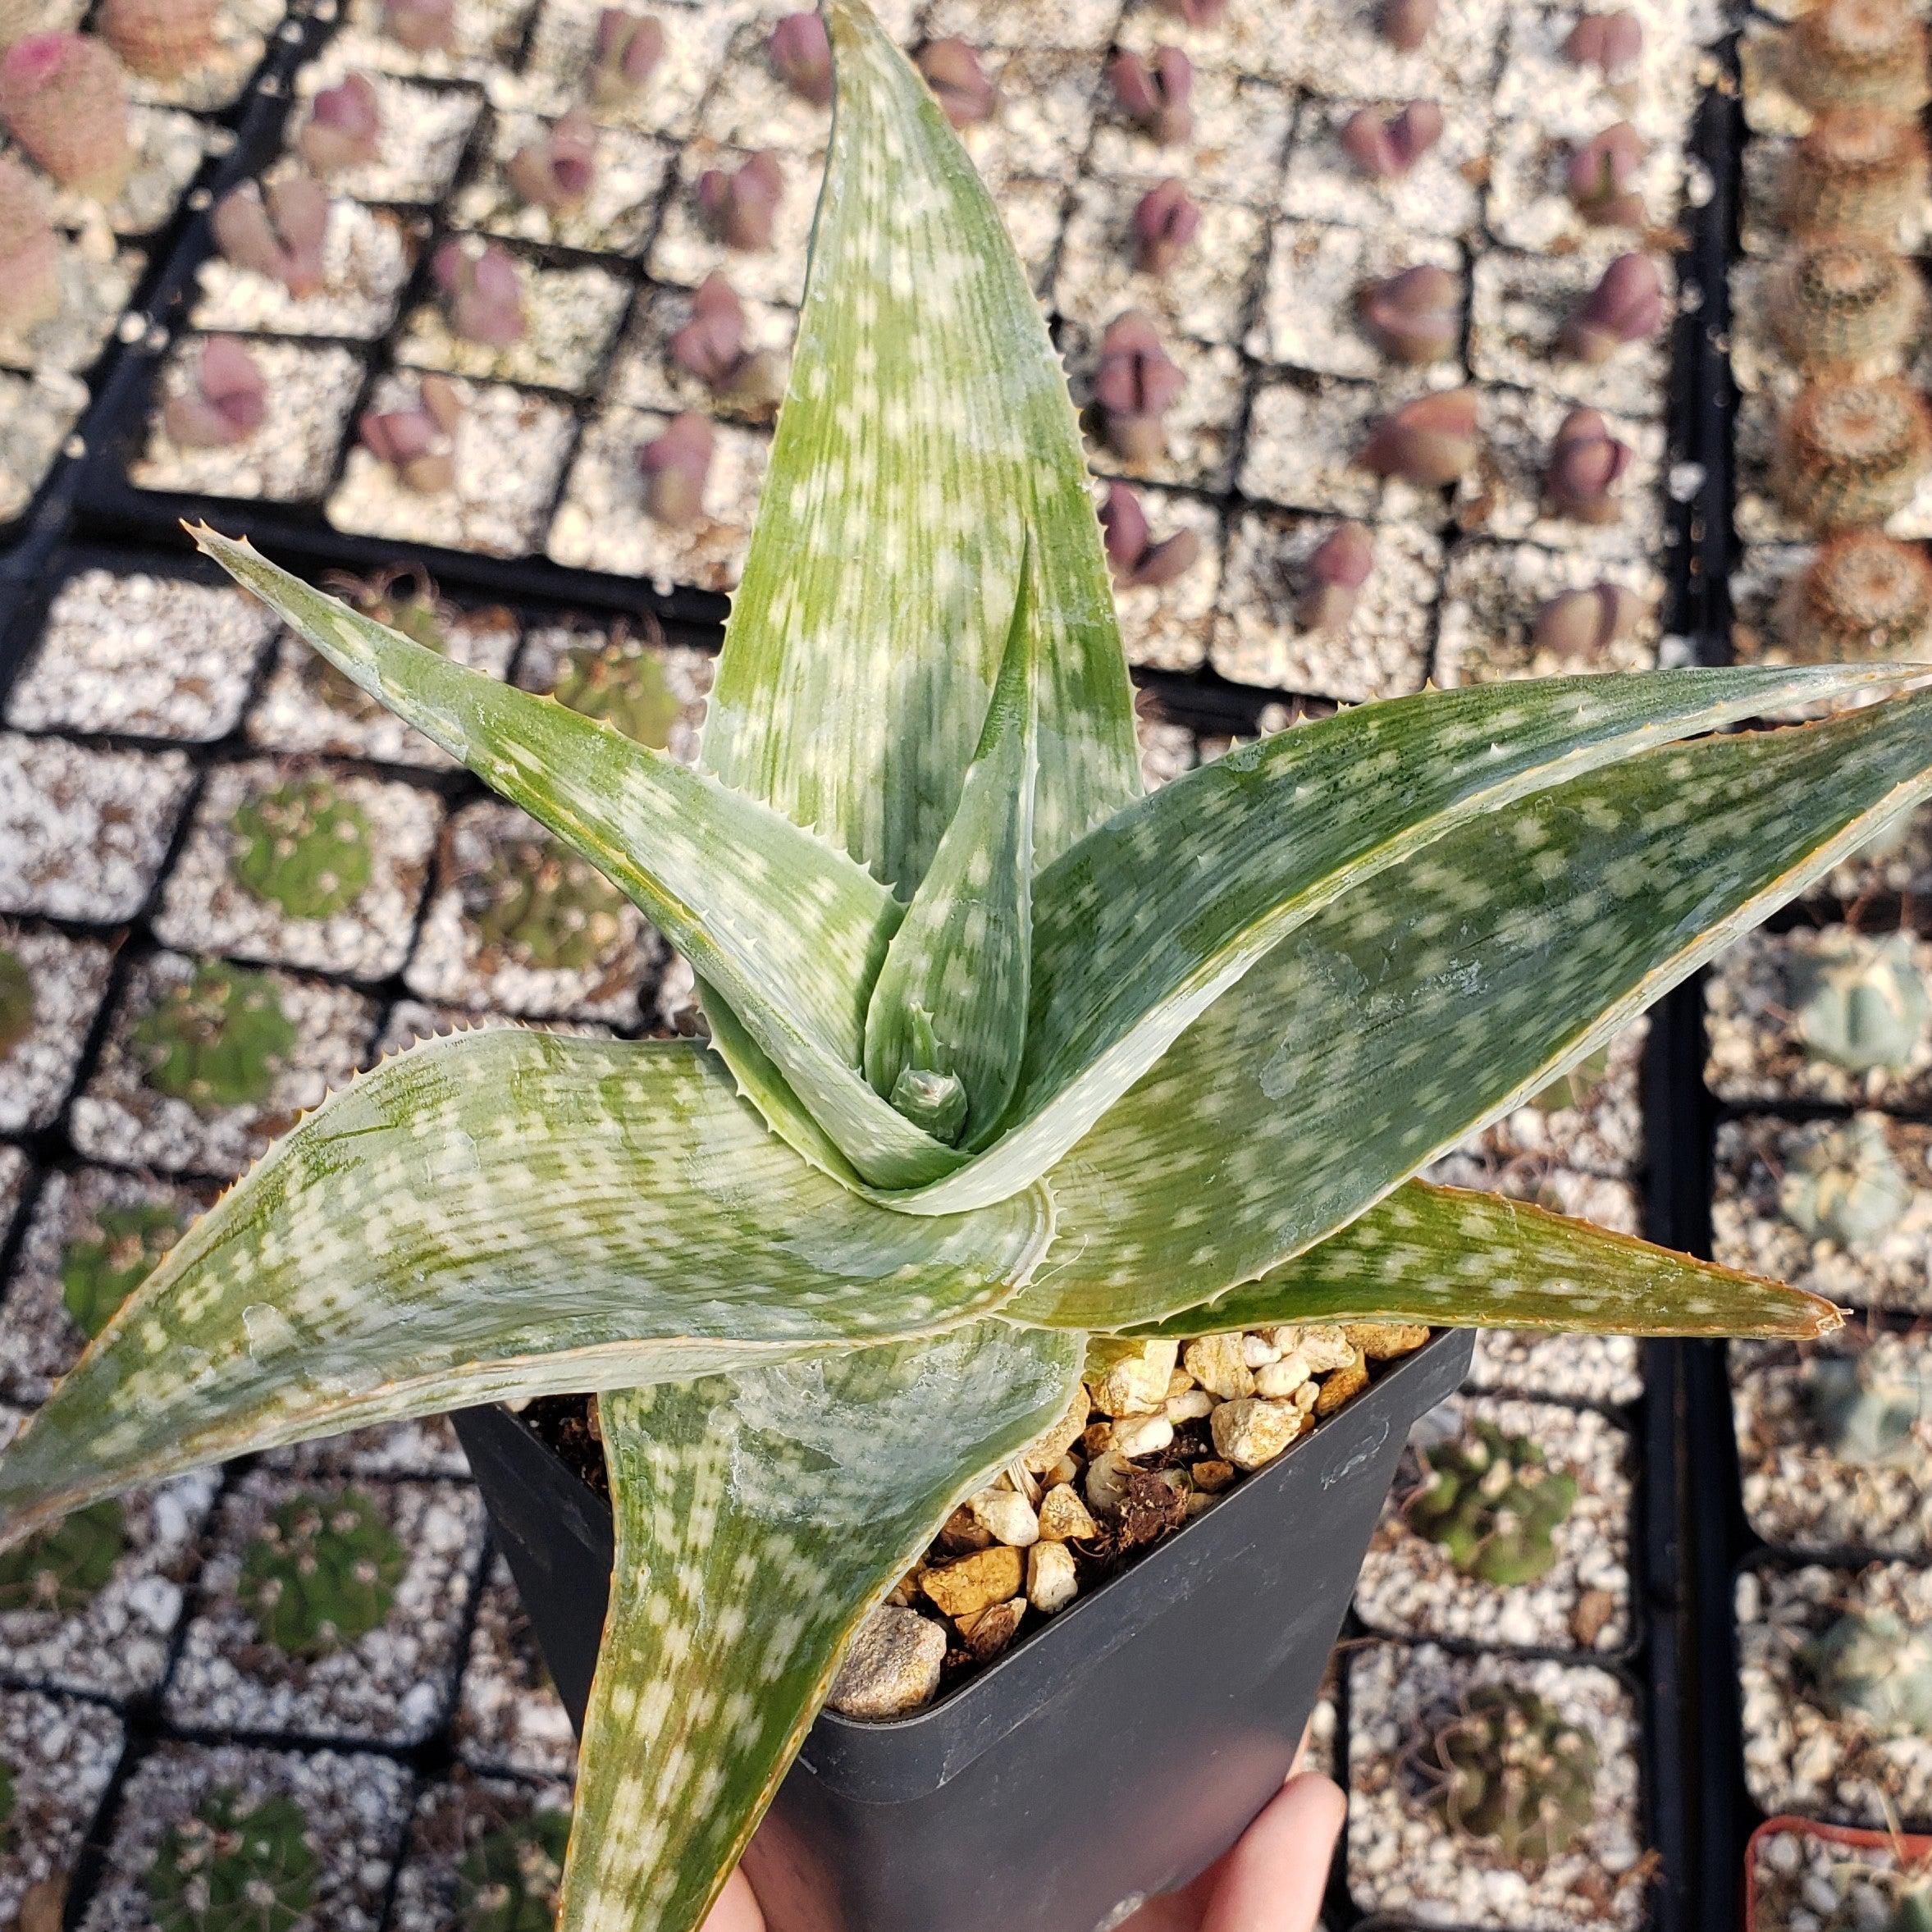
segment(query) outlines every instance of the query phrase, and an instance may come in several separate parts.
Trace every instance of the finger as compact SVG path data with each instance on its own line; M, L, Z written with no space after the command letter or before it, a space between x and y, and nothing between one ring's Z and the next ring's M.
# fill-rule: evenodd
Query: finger
M734 1872L706 1921L702 1932L765 1932L765 1920L746 1879L742 1872Z
M1328 1779L1310 1773L1293 1778L1263 1811L1223 1862L1201 1924L1201 1932L1313 1932L1347 1805L1341 1790Z

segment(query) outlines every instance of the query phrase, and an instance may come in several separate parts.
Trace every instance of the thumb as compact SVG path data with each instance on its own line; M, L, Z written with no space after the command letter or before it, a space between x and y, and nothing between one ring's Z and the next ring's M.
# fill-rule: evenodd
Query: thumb
M1313 1932L1336 1845L1345 1814L1346 1801L1339 1787L1325 1777L1310 1774L1293 1777L1262 1812L1225 1860L1201 1921L1201 1932Z

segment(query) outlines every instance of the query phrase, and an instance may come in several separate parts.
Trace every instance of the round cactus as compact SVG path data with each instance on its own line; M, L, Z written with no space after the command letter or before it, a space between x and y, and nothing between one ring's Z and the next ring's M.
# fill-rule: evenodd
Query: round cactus
M1537 1870L1574 1843L1591 1822L1599 1759L1596 1745L1587 1731L1565 1723L1551 1704L1532 1693L1499 1683L1472 1689L1460 1710L1435 1734L1432 1750L1441 1779L1432 1797L1435 1810L1453 1834L1493 1845L1507 1863L1525 1870Z
M0 947L0 1057L10 1053L32 1031L36 1015L38 995L25 964L13 949Z
M1782 210L1785 226L1797 239L1864 240L1895 247L1902 224L1921 206L1928 188L1928 157L1925 137L1914 120L1875 115L1832 113L1820 116L1790 152L1783 186Z
M23 151L58 183L96 200L110 203L120 194L132 169L135 156L129 135L126 90L122 71L109 49L99 41L69 32L30 34L13 43L0 58L0 119Z
M1541 1449L1526 1437L1510 1435L1492 1422L1478 1418L1454 1440L1419 1452L1425 1482L1409 1500L1406 1520L1420 1535L1443 1546L1457 1569L1482 1582L1504 1587L1533 1582L1547 1574L1557 1560L1553 1534L1569 1517L1577 1501L1577 1482L1567 1473L1551 1473Z
M1927 43L1923 24L1901 0L1820 0L1797 17L1788 31L1779 67L1786 89L1814 111L1853 110L1879 114L1908 115L1927 101Z
M596 965L607 956L622 935L626 899L602 875L575 854L541 836L510 840L472 886L468 905L486 950L500 951L521 965L547 971L582 971Z
M1932 633L1932 561L1921 547L1893 541L1876 531L1843 532L1823 543L1794 579L1780 602L1778 616L1780 640L1791 656L1805 662L1832 662L1876 657L1917 658Z
M569 1834L569 1815L562 1810L544 1810L488 1832L465 1856L457 1871L457 1921L464 1932L550 1932Z
M190 980L170 988L132 1030L131 1044L150 1086L203 1112L258 1103L269 1095L297 1040L296 1030L284 1011L275 983L266 974L208 961L198 965Z
M103 0L98 19L98 31L122 62L136 73L165 81L185 76L210 56L215 47L217 0Z
M367 888L372 872L372 833L366 814L356 802L343 798L330 779L317 777L290 782L243 802L230 820L230 833L237 843L230 866L236 882L258 898L272 902L290 917L303 920L324 919L353 905Z
M1868 242L1831 240L1797 250L1775 277L1767 312L1780 345L1795 365L1809 372L1859 364L1907 345L1918 334L1923 322L1925 297L1917 272L1907 258Z
M454 616L453 607L440 596L432 581L419 569L388 570L367 579L336 573L325 578L323 587L351 604L357 610L441 655L449 655L449 626ZM298 674L306 687L331 710L360 723L388 715L385 706L316 651L304 649L297 658Z
M107 1581L128 1544L120 1502L111 1497L87 1506L14 1547L0 1552L0 1615L32 1611L66 1616L84 1606Z
M669 683L663 658L646 645L619 631L602 643L571 646L558 666L552 694L571 710L607 724L636 742L657 750L665 750L683 711L683 701Z
M231 1787L212 1791L191 1817L168 1826L144 1879L153 1921L159 1932L289 1932L308 1917L314 1901L322 1864L302 1811L293 1798L278 1793L247 1800Z
M1911 935L1900 931L1876 942L1853 934L1841 934L1793 962L1792 990L1797 1033L1808 1054L1855 1075L1881 1069L1898 1071L1909 1066L1920 1044L1932 1006L1916 963Z
M104 1204L94 1217L90 1226L66 1244L62 1251L58 1269L64 1305L75 1324L90 1339L99 1334L130 1295L151 1273L173 1246L182 1230L182 1217L172 1207L157 1201Z
M1887 1610L1846 1613L1802 1650L1801 1656L1820 1703L1834 1719L1859 1724L1880 1737L1921 1735L1932 1729L1932 1626L1909 1624Z
M353 1644L384 1623L407 1564L403 1546L372 1499L362 1491L349 1487L337 1493L304 1493L288 1499L274 1510L244 1554L235 1594L264 1642L292 1656L315 1659Z
M1779 1185L1779 1212L1807 1237L1851 1246L1875 1240L1897 1224L1911 1203L1912 1189L1891 1150L1881 1120L1868 1113L1825 1130L1788 1170Z
M1794 400L1782 424L1773 477L1779 496L1789 512L1823 531L1881 523L1910 501L1932 461L1932 417L1917 391L1902 381L1889 380L1813 383Z
M1811 1420L1836 1460L1857 1468L1880 1468L1897 1464L1913 1452L1920 1426L1932 1422L1932 1372L1902 1354L1868 1350L1851 1356L1816 1356L1806 1365L1803 1391Z

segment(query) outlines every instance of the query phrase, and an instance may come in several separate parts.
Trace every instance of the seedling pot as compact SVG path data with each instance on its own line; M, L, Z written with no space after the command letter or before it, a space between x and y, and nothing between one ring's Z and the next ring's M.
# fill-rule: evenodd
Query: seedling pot
M902 1720L874 1724L820 1715L747 1861L773 1932L1101 1932L1150 1897L1185 1883L1226 1850L1282 1781L1308 1716L1410 1424L1460 1385L1470 1363L1472 1336L1455 1331L1406 1358L1279 1461L932 1707ZM484 1408L457 1417L458 1427L550 1671L575 1722L581 1722L602 1631L614 1543L608 1505L506 1411Z
M1761 1921L1756 1913L1755 1880L1761 1844L1770 1837L1787 1833L1800 1834L1848 1850L1894 1850L1910 1858L1923 1859L1932 1855L1932 1837L1891 1834L1884 1830L1822 1824L1794 1816L1777 1816L1765 1820L1752 1834L1747 1844L1744 1868L1743 1932L1778 1932L1776 1928Z

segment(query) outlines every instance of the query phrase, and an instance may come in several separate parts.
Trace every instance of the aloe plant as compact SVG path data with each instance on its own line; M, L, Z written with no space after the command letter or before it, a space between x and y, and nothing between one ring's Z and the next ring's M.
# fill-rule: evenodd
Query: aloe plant
M0 1531L13 1540L98 1496L220 1458L445 1407L553 1392L599 1391L619 1546L560 1908L570 1932L681 1932L699 1925L792 1758L857 1626L958 1505L1065 1414L1092 1339L1354 1319L1805 1337L1837 1325L1829 1303L1536 1210L1413 1178L1436 1154L1549 1086L1647 1003L1932 792L1932 695L1902 695L1770 734L1720 731L1755 715L1903 687L1898 666L1681 670L1450 691L1367 706L1245 747L1144 797L1100 530L1062 373L1000 220L941 110L859 0L825 0L838 94L798 345L695 771L590 718L464 669L206 530L197 540L347 676L468 765L625 893L688 958L701 984L710 1039L627 1043L505 1030L441 1039L386 1061L313 1112L177 1243L0 1460Z

